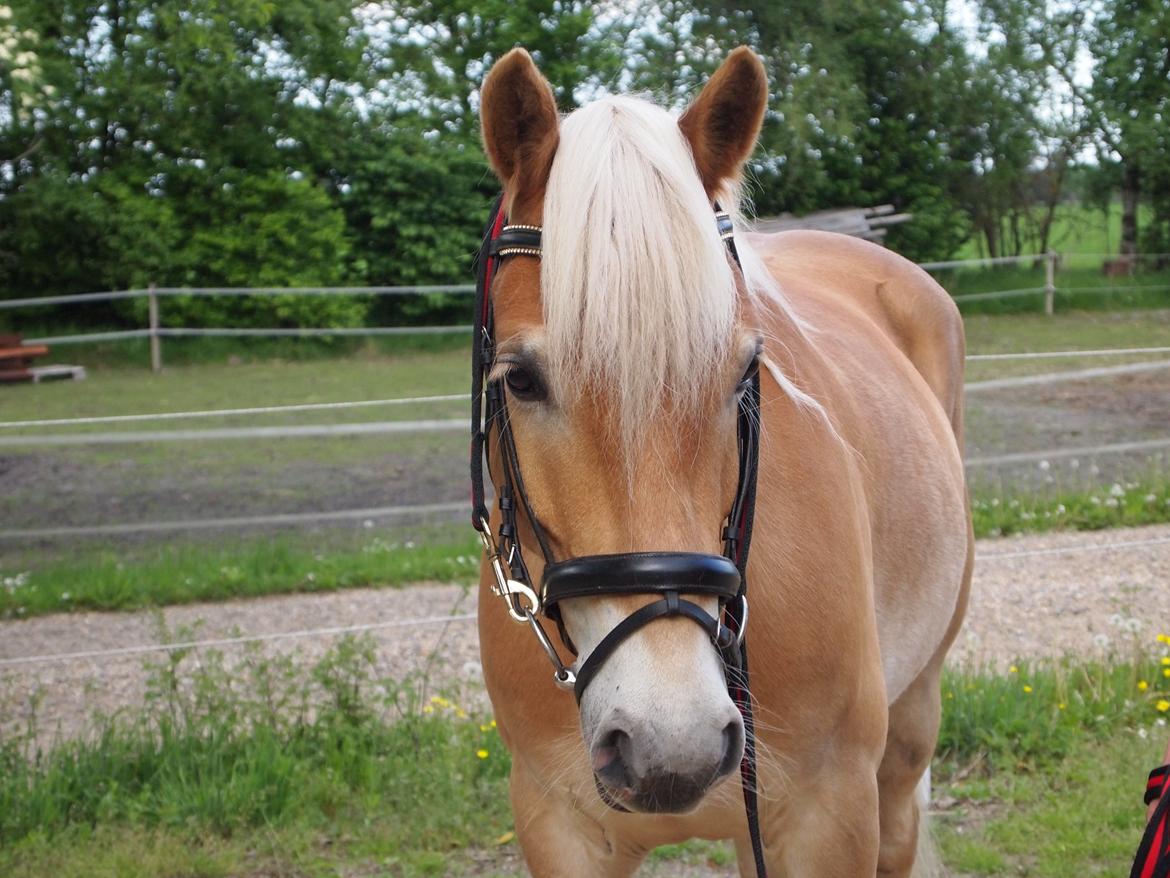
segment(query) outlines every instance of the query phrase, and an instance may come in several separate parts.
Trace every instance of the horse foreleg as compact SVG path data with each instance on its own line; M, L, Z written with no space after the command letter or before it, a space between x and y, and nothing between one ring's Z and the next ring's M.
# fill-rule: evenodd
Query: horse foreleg
M921 674L890 708L886 748L878 772L881 839L877 875L904 878L911 875L926 875L925 863L915 864L920 828L919 784L930 763L937 739L941 713L938 666L931 666Z
M857 759L839 758L821 770L803 790L799 784L790 791L790 803L778 817L762 828L768 878L856 878L875 875L879 839L878 796L874 759L859 755ZM743 878L757 878L752 849L746 836L736 839L738 867Z
M602 824L574 805L565 789L547 789L516 760L509 781L517 837L527 865L534 878L625 878L634 874L646 852L632 849L611 838Z

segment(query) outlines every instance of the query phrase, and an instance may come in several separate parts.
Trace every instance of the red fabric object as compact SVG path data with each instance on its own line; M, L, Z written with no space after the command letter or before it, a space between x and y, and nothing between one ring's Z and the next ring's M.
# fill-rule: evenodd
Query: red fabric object
M1159 801L1149 821L1136 856L1130 878L1168 878L1170 874L1170 796L1167 789L1170 776L1170 764L1155 769L1150 773L1144 798L1147 804Z

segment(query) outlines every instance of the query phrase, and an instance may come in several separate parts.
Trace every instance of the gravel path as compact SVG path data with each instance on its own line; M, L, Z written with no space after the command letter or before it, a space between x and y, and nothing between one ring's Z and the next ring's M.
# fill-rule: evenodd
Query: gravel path
M39 693L38 718L44 732L69 736L82 731L87 717L97 710L107 712L141 702L145 689L144 654L12 664L14 658L117 649L159 643L164 625L172 641L286 633L404 619L461 616L475 612L475 590L443 585L421 585L403 589L367 589L166 608L162 612L76 613L0 623L0 728L23 725L33 693ZM1080 654L1126 653L1138 646L1153 646L1155 633L1170 630L1170 525L1089 533L1068 533L980 541L970 612L964 630L951 654L953 662L1002 664L1016 658ZM472 684L479 680L478 645L473 621L464 620L371 630L378 647L378 673L396 677L429 669L432 678ZM289 653L305 664L317 660L335 640L333 634L278 638L263 644L269 653ZM219 647L231 656L240 648L227 644Z

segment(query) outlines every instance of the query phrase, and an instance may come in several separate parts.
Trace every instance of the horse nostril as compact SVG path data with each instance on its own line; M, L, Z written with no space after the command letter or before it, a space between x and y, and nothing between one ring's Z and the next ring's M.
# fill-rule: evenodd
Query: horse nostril
M615 788L631 786L626 756L630 753L631 743L629 734L621 729L613 729L594 746L591 756L593 770L602 781Z
M723 748L723 754L716 774L717 778L730 774L740 762L743 756L744 740L744 729L742 721L738 718L725 726L722 732Z

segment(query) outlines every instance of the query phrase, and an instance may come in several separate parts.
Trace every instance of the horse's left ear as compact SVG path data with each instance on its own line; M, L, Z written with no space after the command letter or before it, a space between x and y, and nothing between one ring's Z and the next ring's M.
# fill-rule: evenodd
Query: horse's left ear
M741 46L732 51L678 121L683 134L689 143L706 192L713 200L727 183L737 178L741 167L753 151L762 123L768 100L768 86L766 72L760 59L751 49Z

